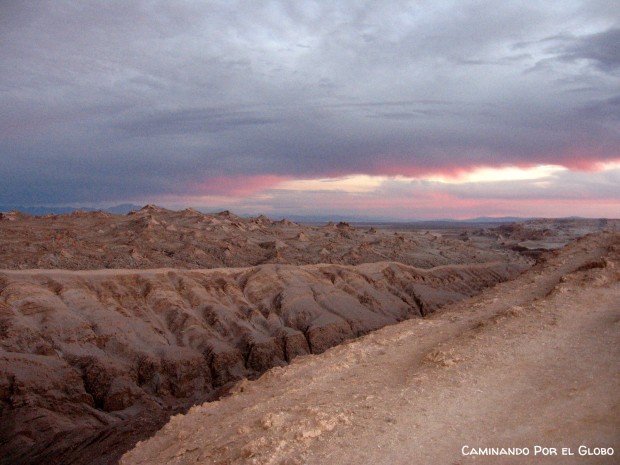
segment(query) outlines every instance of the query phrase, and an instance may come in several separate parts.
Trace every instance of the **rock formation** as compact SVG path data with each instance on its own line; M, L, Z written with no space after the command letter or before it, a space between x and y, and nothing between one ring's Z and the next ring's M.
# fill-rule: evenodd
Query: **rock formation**
M320 353L333 346L386 325L427 314L441 306L478 293L482 289L516 275L522 268L501 263L441 267L425 271L397 263L385 262L357 266L323 265L294 266L273 264L250 268L189 271L167 269L143 271L125 270L74 271L48 270L0 271L0 440L3 464L43 463L53 457L56 464L95 453L102 464L106 449L113 459L112 442L119 451L131 445L145 423L157 429L171 413L216 396L240 378L253 378L272 367L283 366L302 354Z

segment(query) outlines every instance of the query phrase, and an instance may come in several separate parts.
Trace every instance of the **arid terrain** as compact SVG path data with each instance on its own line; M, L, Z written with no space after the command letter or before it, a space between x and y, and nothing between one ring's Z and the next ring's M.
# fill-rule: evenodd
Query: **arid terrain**
M602 234L581 239L514 280L487 290L477 296L449 306L424 319L409 320L332 349L319 356L298 358L289 367L273 369L257 381L239 383L230 397L192 408L187 415L176 415L160 432L125 455L120 464L393 464L619 464L620 437L620 235ZM527 448L527 454L516 456L481 456L470 453L481 448ZM592 455L598 448L613 449L613 455Z
M266 217L242 218L227 211L215 214L203 214L191 208L177 212L150 205L124 216L101 212L76 212L64 215L30 216L18 212L4 213L0 219L0 269L51 268L73 270L110 268L137 269L168 268L193 269L254 266L269 263L300 265L325 263L349 265L383 261L393 261L422 268L451 264L485 263L498 260L514 262L520 258L519 254L499 248L492 251L471 245L464 240L445 238L439 233L421 233L409 230L379 229L373 227L355 228L344 222L319 226L304 226L285 220L273 221Z
M241 218L230 213L204 214L191 209L175 212L150 205L124 216L91 211L34 218L14 211L0 216L0 464L54 463L115 464L123 453L164 426L170 416L207 401L222 400L193 409L187 417L177 417L150 442L125 457L124 463L275 463L348 463L339 438L367 437L365 444L401 437L400 456L383 462L373 453L355 463L425 463L405 460L416 444L399 426L406 411L402 391L418 399L422 392L440 394L447 377L493 350L492 340L514 345L495 349L516 360L525 348L504 325L524 324L514 330L543 341L548 319L581 321L586 297L601 303L601 313L617 311L617 220L539 220L513 224L420 228L404 225L353 226L346 223L312 226L260 218ZM593 353L598 362L612 364L617 351L606 357ZM442 410L442 416L457 415L458 395L453 395L454 411ZM424 423L418 411L408 411L417 425ZM335 449L323 448L325 437ZM595 232L573 244L571 240ZM373 408L386 417L383 423Z

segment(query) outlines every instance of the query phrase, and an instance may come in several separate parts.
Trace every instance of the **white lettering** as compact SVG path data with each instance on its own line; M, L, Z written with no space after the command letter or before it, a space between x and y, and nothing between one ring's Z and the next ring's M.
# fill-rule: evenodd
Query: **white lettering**
M553 447L545 447L536 445L535 447L534 445L534 455L539 455L548 456L552 455L554 456L558 455L557 453L557 449Z
M522 455L527 456L530 452L529 448L519 448L515 447L511 448L482 447L472 447L465 445L461 447L461 452L463 456L473 455L488 456L517 456Z
M610 447L606 448L596 447L592 448L582 445L578 448L578 452L580 456L601 456L614 455L614 449Z

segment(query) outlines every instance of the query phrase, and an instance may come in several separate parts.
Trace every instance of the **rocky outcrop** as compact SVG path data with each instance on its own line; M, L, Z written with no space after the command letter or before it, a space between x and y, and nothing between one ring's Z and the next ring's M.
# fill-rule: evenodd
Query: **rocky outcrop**
M94 463L111 463L141 435L137 432L145 423L157 428L171 413L222 394L233 382L246 377L253 378L273 367L285 365L300 355L322 352L342 342L381 327L430 312L444 304L459 300L518 273L521 268L498 263L441 267L425 271L390 261L357 266L317 265L300 266L270 265L248 268L193 271L165 270L135 271L124 270L76 271L41 270L0 271L0 463L43 463L53 456L56 463L68 463L75 458L95 454Z

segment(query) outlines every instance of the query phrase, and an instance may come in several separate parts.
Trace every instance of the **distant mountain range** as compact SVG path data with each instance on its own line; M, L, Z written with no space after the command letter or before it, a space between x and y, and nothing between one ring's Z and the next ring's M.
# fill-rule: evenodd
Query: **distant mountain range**
M79 210L82 211L103 211L115 214L125 214L130 211L140 209L141 206L130 204L121 204L107 208L72 207L56 207L34 206L2 205L0 205L0 212L9 212L15 210L31 215L40 216L50 214L64 214Z
M533 218L509 217L481 217L462 220L448 219L427 220L421 219L411 219L405 220L386 217L375 217L331 214L326 214L322 215L268 215L271 219L278 220L286 218L288 220L300 223L323 223L343 221L354 223L391 223L395 224L404 223L431 223L435 224L442 223L509 223L529 220ZM51 214L63 214L70 213L77 210L84 211L103 211L115 214L125 214L134 210L139 210L143 206L132 204L121 204L106 208L76 207L56 207L12 205L0 205L0 212L7 212L15 210L31 215L40 216ZM207 213L216 211L211 209L195 208L198 210ZM238 216L246 217L258 216L258 212L256 215L244 214Z
M477 218L462 220L460 220L464 222L475 223L507 223L525 221L530 220L535 218L526 217L528 218L520 217L477 217Z

